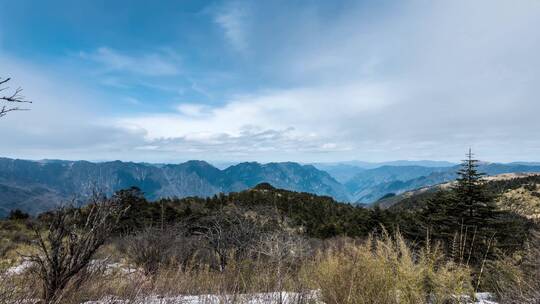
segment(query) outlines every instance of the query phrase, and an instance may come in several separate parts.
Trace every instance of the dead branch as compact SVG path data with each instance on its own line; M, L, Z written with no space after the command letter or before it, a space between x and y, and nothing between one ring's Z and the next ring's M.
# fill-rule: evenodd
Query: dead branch
M115 201L105 199L96 196L86 208L63 207L53 212L48 222L47 232L34 225L33 229L36 237L35 246L38 252L27 257L37 266L37 274L43 285L43 292L42 297L46 304L57 301L62 291L70 281L74 277L87 266L95 253L110 235L123 211Z
M23 90L20 87L10 92L8 95L0 95L0 102L2 103L0 106L0 117L7 115L7 113L14 111L30 110L26 108L22 108L17 104L28 103L33 103L28 100L21 94ZM0 78L0 92L5 92L10 91L10 87L5 85L12 79L10 78L6 78L4 79Z

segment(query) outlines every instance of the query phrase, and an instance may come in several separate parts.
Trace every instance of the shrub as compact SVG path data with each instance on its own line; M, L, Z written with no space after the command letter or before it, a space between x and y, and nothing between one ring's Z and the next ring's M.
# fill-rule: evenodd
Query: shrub
M443 303L459 295L472 292L470 275L468 269L445 261L439 250L424 249L421 253L415 254L399 234L392 238L386 235L378 239L371 239L359 244L348 242L340 247L335 247L319 253L313 263L305 270L309 272L303 275L311 278L312 286L321 290L324 302L329 304L364 303L428 303Z
M24 220L30 218L30 216L29 214L24 212L19 209L14 209L16 210L11 210L8 216L8 219L11 220Z
M194 250L194 246L192 246L184 228L179 226L167 227L163 229L152 227L147 228L135 234L128 236L121 240L118 246L121 253L125 255L129 261L133 263L142 269L146 275L155 275L159 270L172 265L185 265L192 255Z
M486 267L486 274L482 282L483 288L493 291L503 303L540 303L540 232L534 232L527 248L510 256L500 256L499 259L489 262Z
M34 230L36 239L35 246L36 251L27 257L36 265L36 274L42 284L42 298L46 304L57 301L65 287L87 266L97 250L102 246L109 236L118 220L121 211L118 205L112 201L104 200L96 196L88 207L81 209L63 207L51 213L46 232L36 226Z

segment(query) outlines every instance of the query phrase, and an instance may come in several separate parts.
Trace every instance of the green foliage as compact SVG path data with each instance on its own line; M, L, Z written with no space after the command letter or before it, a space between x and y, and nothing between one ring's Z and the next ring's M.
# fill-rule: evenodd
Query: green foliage
M248 209L256 209L262 206L273 208L283 216L291 220L294 225L303 227L308 236L320 238L326 238L338 235L357 236L366 236L374 228L384 224L385 218L386 211L375 211L342 203L338 203L329 197L269 188L263 185L250 190L226 195L220 194L207 199L193 197L180 199L164 199L151 203L145 200L142 192L137 187L117 192L115 195L124 206L129 208L121 220L117 232L126 232L143 229L145 227L173 224L185 220L195 223L206 217L220 212L224 207L234 205Z
M448 210L449 220L457 219L465 225L480 227L484 226L495 217L496 210L496 206L493 195L486 191L485 184L482 180L483 174L478 171L478 160L472 159L472 153L469 151L467 159L463 161L462 167L458 172L458 176L456 186L454 187L455 201L448 206Z
M203 225L206 218L223 215L223 211L232 205L248 210L256 210L262 207L274 209L284 218L289 219L292 225L299 227L310 237L323 239L337 236L366 237L371 233L380 234L383 227L391 233L399 231L409 240L422 243L429 239L442 243L447 254L451 254L460 262L480 265L485 256L492 257L498 252L510 253L522 247L532 226L532 222L518 215L497 209L493 188L481 182L481 175L476 168L476 161L471 158L464 161L463 168L459 171L460 176L455 187L421 197L424 201L416 204L418 208L407 208L387 210L376 206L370 209L337 202L329 197L276 189L268 184L261 184L250 190L234 193L216 195L207 199L193 197L178 199L162 199L152 203L147 201L139 188L133 188L117 192L115 196L128 210L120 221L117 233L139 231L148 227L161 227L187 221L194 227Z
M29 214L24 212L19 209L13 209L15 210L11 210L8 216L8 219L11 220L25 220L29 218L30 216Z
M370 234L381 235L383 227L390 233L401 232L405 238L416 243L423 243L429 239L440 243L447 254L453 255L456 261L479 266L486 257L491 258L500 253L511 253L522 247L533 224L530 220L510 212L497 209L496 195L502 192L504 187L519 187L516 182L504 182L484 183L477 169L477 161L470 157L464 162L455 187L411 198L410 207L383 209L377 206L366 208L338 202L329 197L277 189L266 183L245 191L215 195L209 198L188 197L180 199L176 198L161 199L152 203L146 200L143 192L138 188L134 187L116 192L112 198L128 210L123 214L115 231L116 236L142 231L151 227L159 228L177 225L179 223L189 223L189 233L195 234L199 232L197 227L203 227L209 218L218 218L233 207L258 213L264 208L270 209L299 229L309 237L324 239L339 236L357 237L364 238ZM48 214L43 214L39 219L46 220Z
M421 203L415 202L416 209L394 209L401 220L404 233L408 238L417 240L430 239L441 242L445 247L447 254L453 256L456 262L479 266L487 259L494 259L496 254L513 252L523 247L533 223L522 216L506 211L499 210L496 203L496 192L489 188L487 183L482 180L483 174L477 171L477 160L473 160L470 152L458 173L459 177L452 188L438 191L427 196L420 197Z

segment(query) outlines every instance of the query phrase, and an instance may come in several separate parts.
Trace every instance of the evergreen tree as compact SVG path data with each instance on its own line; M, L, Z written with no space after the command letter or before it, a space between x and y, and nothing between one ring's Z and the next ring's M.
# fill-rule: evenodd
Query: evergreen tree
M458 220L450 215L450 212L452 203L456 201L452 192L439 190L435 195L427 200L424 207L419 214L420 225L423 231L421 236L431 235L433 238L440 239L453 235Z
M474 159L470 149L458 172L456 183L450 190L444 190L440 191L427 201L419 216L419 225L425 236L429 235L430 239L444 242L448 254L452 255L459 263L479 263L485 256L486 252L493 252L495 239L500 237L501 224L495 202L495 197L490 194L483 179L484 174L478 171L478 160Z
M463 161L461 169L457 172L458 176L456 183L453 189L455 196L455 202L450 208L449 213L454 219L458 218L462 224L480 227L487 225L489 221L495 217L496 209L494 198L487 190L483 181L484 173L479 172L478 167L478 160L474 159L470 148L466 159Z
M30 216L29 214L24 212L19 209L14 209L16 210L11 210L8 216L8 219L13 220L25 220L29 218L30 218Z

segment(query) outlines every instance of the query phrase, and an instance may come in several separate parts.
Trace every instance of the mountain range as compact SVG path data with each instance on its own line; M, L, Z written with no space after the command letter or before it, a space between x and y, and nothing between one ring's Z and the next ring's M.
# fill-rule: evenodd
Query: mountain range
M363 170L348 180L344 184L347 189L351 202L369 204L373 203L382 198L388 195L399 194L412 190L439 184L454 180L457 176L456 172L459 170L459 165L440 167L427 167L414 165L412 166L383 166L373 169ZM536 173L540 172L540 165L533 163L510 163L506 164L494 163L480 163L479 170L489 176L507 173Z
M76 201L82 200L96 190L109 195L118 190L134 186L139 187L150 200L165 197L184 197L193 196L206 197L221 193L235 192L250 188L262 182L267 182L279 188L330 196L342 201L348 201L347 189L327 173L309 165L302 165L290 162L261 164L253 162L241 163L221 170L203 161L190 161L179 164L157 165L117 161L96 163L84 161L68 161L54 160L34 161L0 158L0 216L4 215L12 209L18 208L33 214L53 208L69 199Z
M33 214L48 210L69 200L80 202L97 190L109 195L118 190L135 186L141 189L149 200L153 200L164 197L186 197L191 196L208 197L220 193L236 192L251 188L260 183L267 182L278 188L321 195L330 196L339 201L360 204L370 204L385 196L396 195L418 188L434 185L455 179L458 166L452 163L427 161L415 162L401 161L377 164L357 162L350 162L326 164L301 164L290 162L260 164L256 162L243 162L220 169L204 161L189 161L179 164L153 164L116 161L104 162L49 160L34 161L4 158L0 158L0 217L4 216L11 210L17 208ZM540 165L536 163L512 163L508 164L482 163L480 170L490 175L518 172L540 172Z
M504 209L511 210L527 217L540 218L540 173L528 172L530 173L504 173L496 175L492 175L484 178L486 188L488 192L497 196L496 202ZM382 209L405 210L409 210L424 207L427 202L437 196L439 191L445 191L450 189L455 184L455 180L431 186L424 187L408 191L395 195L389 195L377 201L375 204Z

